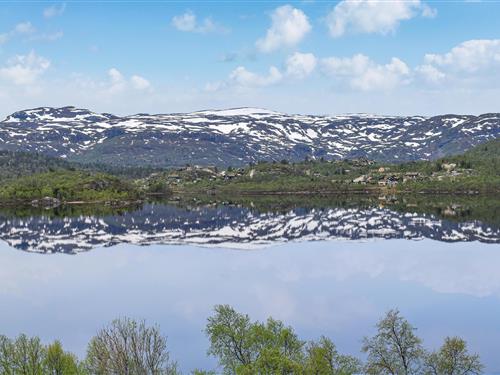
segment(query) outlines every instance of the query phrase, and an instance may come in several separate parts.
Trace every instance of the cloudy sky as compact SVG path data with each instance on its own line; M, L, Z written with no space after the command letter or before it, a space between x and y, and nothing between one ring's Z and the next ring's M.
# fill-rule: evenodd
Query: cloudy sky
M499 111L500 83L500 2L395 0L387 1L316 0L302 1L160 1L79 1L53 2L20 0L0 2L0 116L29 107L71 105L120 114L180 112L211 108L254 106L287 112L323 114L330 113L363 112L386 114L410 114L479 113Z

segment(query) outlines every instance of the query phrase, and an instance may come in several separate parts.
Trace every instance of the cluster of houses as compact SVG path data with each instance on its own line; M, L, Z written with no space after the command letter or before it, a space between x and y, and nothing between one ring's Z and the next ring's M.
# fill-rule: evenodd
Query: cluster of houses
M391 171L389 167L380 167L368 173L347 181L343 179L337 182L365 185L377 185L381 187L393 187L401 183L426 179L442 180L442 179L469 173L469 170L461 169L457 169L457 165L453 163L442 163L440 172L435 172L430 176L425 176L420 172L409 171L407 172L397 172ZM234 168L230 168L226 170L220 170L214 166L200 166L194 165L180 168L171 171L165 176L169 185L178 185L186 182L197 183L203 180L216 181L228 181L236 179L243 176L253 178L255 173L255 169ZM349 162L350 166L356 169L356 167L366 167L375 163L367 159L356 159ZM271 174L279 175L288 172L278 165L271 167L267 172ZM314 178L327 177L320 173L309 169L301 171L307 176ZM343 174L349 174L353 171L347 169L343 169Z
M170 185L176 185L187 181L196 183L202 180L219 181L229 181L244 176L253 177L255 170L248 171L243 168L220 170L216 167L197 166L195 165L178 168L170 172L166 177L167 180ZM352 180L350 183L366 185L371 184L391 187L396 185L401 182L405 182L409 180L417 180L421 178L421 174L417 172L395 173L391 173L387 167L381 167L375 172L370 174L362 175ZM312 177L324 177L320 173L309 170L304 170L306 175ZM366 166L368 161L359 160L360 166ZM277 170L276 173L282 173L282 170ZM346 173L352 172L349 170L345 170Z
M400 183L404 183L410 181L416 181L423 180L425 176L419 172L392 172L386 167L381 167L372 173L360 176L352 180L352 183L365 185L370 184L381 186L393 187ZM447 178L460 176L466 174L470 174L474 171L470 169L458 169L456 163L443 163L441 166L442 170L438 172L433 172L431 176L427 176L426 178L434 179L440 181Z
M403 182L418 180L422 178L422 175L418 172L392 173L391 174L389 169L385 167L380 167L376 173L362 175L352 180L352 183L366 185L370 184L374 185L392 187L397 185L398 183Z
M199 166L195 165L193 166L189 166L178 168L168 174L166 178L169 184L176 185L184 181L197 182L201 181L203 179L207 179L211 181L222 180L227 181L245 175L245 169L242 168L218 171L220 170L216 167L212 166Z
M462 169L458 169L456 164L454 163L443 163L441 166L443 170L439 172L434 172L431 177L439 181L443 180L451 176L452 177L456 177L464 175L470 175L474 173L475 172L471 169L467 169L463 168Z

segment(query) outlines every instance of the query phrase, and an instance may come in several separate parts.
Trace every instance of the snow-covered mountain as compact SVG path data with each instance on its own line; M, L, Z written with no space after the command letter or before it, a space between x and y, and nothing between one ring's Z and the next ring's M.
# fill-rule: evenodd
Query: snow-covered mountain
M254 249L294 241L310 241L340 239L348 240L383 239L429 239L452 242L463 241L479 241L487 243L500 243L500 228L477 221L462 222L442 220L431 214L402 213L379 207L363 208L335 208L315 209L297 208L282 212L260 212L246 208L231 206L202 206L190 209L158 204L147 204L136 211L103 217L87 215L60 218L44 215L19 218L0 214L0 238L16 249L41 253L76 253L103 246L111 246L122 243L140 245L163 244L186 244L243 249Z
M243 108L215 111L204 111L181 114L136 115L121 117L105 113L100 114L72 107L55 108L45 107L16 112L0 123L0 149L37 152L74 160L104 162L123 165L138 165L171 166L190 164L240 165L261 160L303 160L306 156L329 159L367 157L371 159L391 161L402 161L437 158L445 155L462 152L478 144L500 136L500 113L485 114L480 116L462 115L448 115L432 117L413 116L405 117L365 115L341 115L331 116L291 115L255 108Z

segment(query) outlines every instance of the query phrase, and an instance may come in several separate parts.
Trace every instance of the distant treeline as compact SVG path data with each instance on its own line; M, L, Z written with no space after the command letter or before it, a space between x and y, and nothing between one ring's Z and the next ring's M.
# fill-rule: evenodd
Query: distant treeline
M323 336L317 341L307 341L300 339L292 327L286 325L281 321L270 318L265 322L252 322L248 315L239 313L227 305L217 305L204 330L210 342L208 354L217 358L219 366L217 370L192 370L191 375L221 374L250 375L347 375L356 374L379 375L473 375L482 373L483 366L478 355L469 353L465 340L457 337L447 337L441 347L433 352L423 348L422 341L415 333L415 328L396 310L391 310L378 322L376 334L372 337L364 337L361 351L367 355L364 363L358 358L340 353L331 339ZM39 338L21 335L13 340L0 335L0 375L176 375L181 373L177 364L170 356L167 346L167 340L157 325L149 326L144 322L123 318L114 321L99 331L89 342L86 357L81 360L71 353L64 350L60 341L44 346Z
M131 182L113 175L96 172L63 170L51 172L41 173L33 175L20 177L4 184L0 184L0 200L6 201L23 202L33 200L41 199L48 197L62 201L82 201L86 202L109 201L129 201L139 199L141 194Z
M130 168L103 164L82 164L58 158L36 153L5 151L0 151L0 201L27 201L49 197L64 201L105 201L134 200L139 198L143 194L133 181L153 174L157 169L146 167L134 167Z
M88 171L105 173L127 178L142 178L150 175L159 169L146 166L138 167L127 167L98 163L80 163L67 160L38 153L33 153L12 151L0 150L0 181L30 175L64 170L65 171Z

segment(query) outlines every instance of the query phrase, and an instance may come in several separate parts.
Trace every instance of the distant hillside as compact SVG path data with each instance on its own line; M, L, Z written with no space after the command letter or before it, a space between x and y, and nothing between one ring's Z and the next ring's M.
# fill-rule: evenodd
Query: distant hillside
M391 163L424 160L435 160L441 157L461 153L479 144L500 136L500 113L491 113L478 116L466 115L447 115L431 117L413 116L338 115L334 116L292 115L254 108L244 108L216 111L204 111L181 114L167 114L153 115L143 114L121 117L105 113L100 114L73 107L53 108L45 107L16 112L0 123L0 149L15 151L36 152L75 161L124 166L178 167L187 165L241 166L262 161L300 161L306 158L330 160L364 158Z
M42 173L57 171L73 171L77 170L88 171L102 172L124 177L137 178L144 177L156 171L158 169L146 168L135 168L114 166L96 163L85 164L69 161L61 158L49 156L43 154L0 150L0 182L5 180Z
M480 145L461 155L450 156L432 161L418 161L403 163L394 163L374 162L367 159L348 159L339 161L311 160L293 163L284 160L280 162L263 162L249 165L244 168L221 170L212 168L189 167L154 175L149 178L150 184L157 186L165 185L175 191L207 192L229 194L245 194L255 193L259 194L291 192L297 193L326 192L365 193L369 192L378 193L382 191L414 193L419 192L425 193L496 194L500 191L500 138Z
M42 154L21 152L5 151L0 151L0 180L20 177L37 173L42 173L62 169L69 170L74 168L74 164L59 158L51 157Z
M174 193L216 194L307 193L393 193L397 191L406 193L497 194L500 190L500 140L496 139L475 147L462 155L451 156L433 161L421 161L395 164L376 162L363 158L358 159L329 161L323 160L306 160L294 164L284 160L280 162L261 162L242 168L226 168L191 166L166 170L153 170L146 168L121 168L103 165L84 165L38 154L0 151L0 201L28 200L49 197L65 200L83 200L87 201L128 199L142 197L152 194L165 196ZM125 176L130 179L119 178Z
M460 163L469 163L470 168L482 168L487 173L500 175L500 138L479 145L468 151L462 155L458 155L452 159Z
M47 197L56 199L57 203L71 201L97 202L98 201L107 202L125 200L135 200L140 197L140 193L132 183L111 175L100 173L80 171L60 171L62 170L20 177L7 182L0 185L0 202L28 202L32 200L43 199ZM49 199L51 205L54 202Z
M481 175L496 176L500 176L500 138L497 138L478 145L465 152L440 158L431 163L423 161L405 163L394 166L397 170L404 171L413 171L413 170L430 173L441 168L443 164L456 164L458 168L465 169L472 169Z

